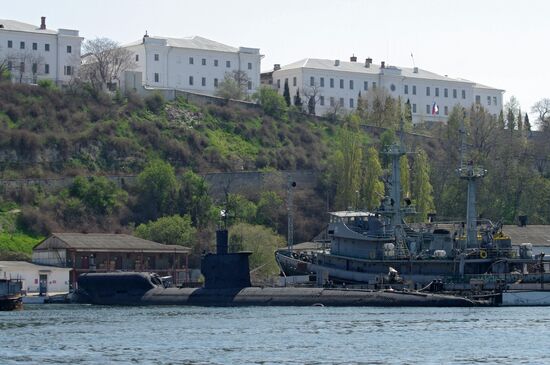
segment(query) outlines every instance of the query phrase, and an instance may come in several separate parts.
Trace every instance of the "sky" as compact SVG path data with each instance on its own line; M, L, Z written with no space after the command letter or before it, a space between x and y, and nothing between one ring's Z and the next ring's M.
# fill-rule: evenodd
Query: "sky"
M505 90L504 99L508 100L513 94L519 101L523 112L530 112L531 106L541 98L550 98L549 46L550 30L550 1L544 0L519 1L515 0L383 0L231 0L158 0L154 1L134 0L29 0L22 2L9 2L9 6L2 6L0 18L11 19L39 25L41 16L47 16L47 26L52 29L65 28L80 30L80 35L88 39L107 37L123 44L140 39L147 30L149 35L179 37L198 35L236 47L241 46L259 48L264 57L262 61L262 71L271 70L275 62L284 65L307 57L346 60L353 54L361 61L370 56L377 65L383 60L388 65L407 67L417 67L443 75L462 78Z

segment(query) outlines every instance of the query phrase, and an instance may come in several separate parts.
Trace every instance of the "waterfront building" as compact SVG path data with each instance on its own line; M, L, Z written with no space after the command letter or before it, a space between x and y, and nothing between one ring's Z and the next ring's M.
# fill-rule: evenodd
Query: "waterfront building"
M133 43L123 46L132 52L136 66L131 72L125 73L124 88L137 89L143 85L147 87L177 89L214 96L219 84L224 80L226 73L238 72L247 76L246 89L249 94L254 93L260 83L260 66L262 56L258 48L241 47L237 48L198 36L183 38L174 38L151 36L146 34L142 39Z
M262 83L271 84L283 95L284 83L288 84L291 100L298 90L306 106L310 96L315 98L315 115L323 115L334 110L351 111L357 107L358 96L367 97L369 92L382 88L392 97L401 99L402 103L410 102L411 107L413 123L428 122L446 122L453 107L457 104L469 109L473 103L481 105L492 115L497 116L502 109L503 90L482 85L463 79L452 78L415 67L411 68L392 66L382 62L377 66L370 57L363 62L357 62L357 57L353 56L349 62L335 60L307 58L285 66L275 65L274 70L262 75Z
M61 267L44 266L22 261L0 261L0 279L22 280L22 289L28 293L37 293L42 290L43 293L52 292L57 292L64 293L69 292L70 269Z
M36 83L42 79L51 80L59 85L67 83L77 71L81 62L81 44L83 38L79 36L79 30L63 29L53 30L46 28L46 17L41 17L41 24L37 26L13 20L0 19L0 68L9 70L13 82L26 83Z
M34 247L32 257L34 263L52 266L71 268L71 283L75 283L81 273L98 272L129 271L148 272L155 272L162 276L172 276L175 283L187 282L188 274L188 256L191 249L177 245L166 245L125 234L77 233L55 233Z

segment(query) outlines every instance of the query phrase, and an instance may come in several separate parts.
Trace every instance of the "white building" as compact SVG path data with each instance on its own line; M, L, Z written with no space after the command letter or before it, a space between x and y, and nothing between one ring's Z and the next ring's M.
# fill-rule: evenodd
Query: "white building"
M70 268L66 268L38 265L22 261L0 261L0 278L7 279L17 279L22 280L22 288L28 293L39 293L41 282L47 292L55 292L64 293L69 292Z
M403 103L410 101L414 123L424 122L445 122L453 107L458 104L469 109L473 103L479 103L491 114L498 115L502 109L502 98L504 90L483 86L470 81L450 78L417 68L409 68L389 66L383 62L379 65L374 65L371 58L367 58L364 63L358 63L356 57L351 57L350 62L343 62L339 60L313 59L304 59L280 68L277 64L272 74L273 85L282 94L284 90L284 85L287 81L292 99L299 88L303 103L307 104L307 97L303 97L316 91L317 99L315 111L317 115L322 115L334 109L336 105L344 110L350 111L356 108L359 91L364 98L370 90L382 87L394 98L400 97Z
M79 36L79 31L66 29L51 30L46 28L46 18L42 16L40 26L24 23L17 21L0 19L0 65L4 64L9 69L13 82L35 83L41 79L49 79L58 84L62 84L68 82L79 67L81 60L81 44L83 38Z
M178 89L209 95L213 95L227 72L240 71L245 72L249 79L247 87L249 93L253 93L260 83L260 65L262 56L257 48L233 47L197 36L179 39L144 35L143 39L123 47L134 53L134 57L137 67L130 72L126 74L125 87L136 89L142 85L152 87ZM141 79L135 75L141 72ZM129 81L128 77L136 77Z

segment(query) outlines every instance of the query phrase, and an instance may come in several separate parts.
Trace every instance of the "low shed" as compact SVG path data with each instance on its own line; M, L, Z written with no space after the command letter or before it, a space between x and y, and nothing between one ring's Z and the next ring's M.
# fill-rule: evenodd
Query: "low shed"
M22 281L22 289L29 293L39 293L41 285L43 293L54 292L64 293L69 292L70 273L71 269L67 268L37 265L32 263L21 261L0 261L0 278L5 279L18 279Z
M78 233L55 233L34 247L32 258L34 263L71 268L71 283L75 283L80 274L91 272L131 271L146 272L155 272L162 276L172 276L175 284L188 281L188 256L191 249L177 245L167 245L124 234Z

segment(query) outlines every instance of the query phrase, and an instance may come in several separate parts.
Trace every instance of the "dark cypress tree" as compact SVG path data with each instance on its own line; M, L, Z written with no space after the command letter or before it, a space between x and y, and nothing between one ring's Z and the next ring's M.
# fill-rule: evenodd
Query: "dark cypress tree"
M515 118L513 110L510 108L508 109L507 120L507 126L508 128L512 133L515 128Z
M524 129L527 131L531 131L531 126L528 115L529 114L525 113L524 122Z
M503 110L501 110L498 117L498 125L500 128L501 129L505 129L505 123L504 119Z
M314 97L312 96L311 96L308 101L308 113L311 115L315 115L316 102Z
M519 109L516 125L517 125L517 128L520 132L523 128L523 123L521 109Z
M285 80L283 96L288 107L289 106L291 105L291 100L289 88L288 84L288 80Z
M300 96L299 90L298 88L295 96L294 99L294 104L298 109L302 109L302 104L303 106L302 100Z

